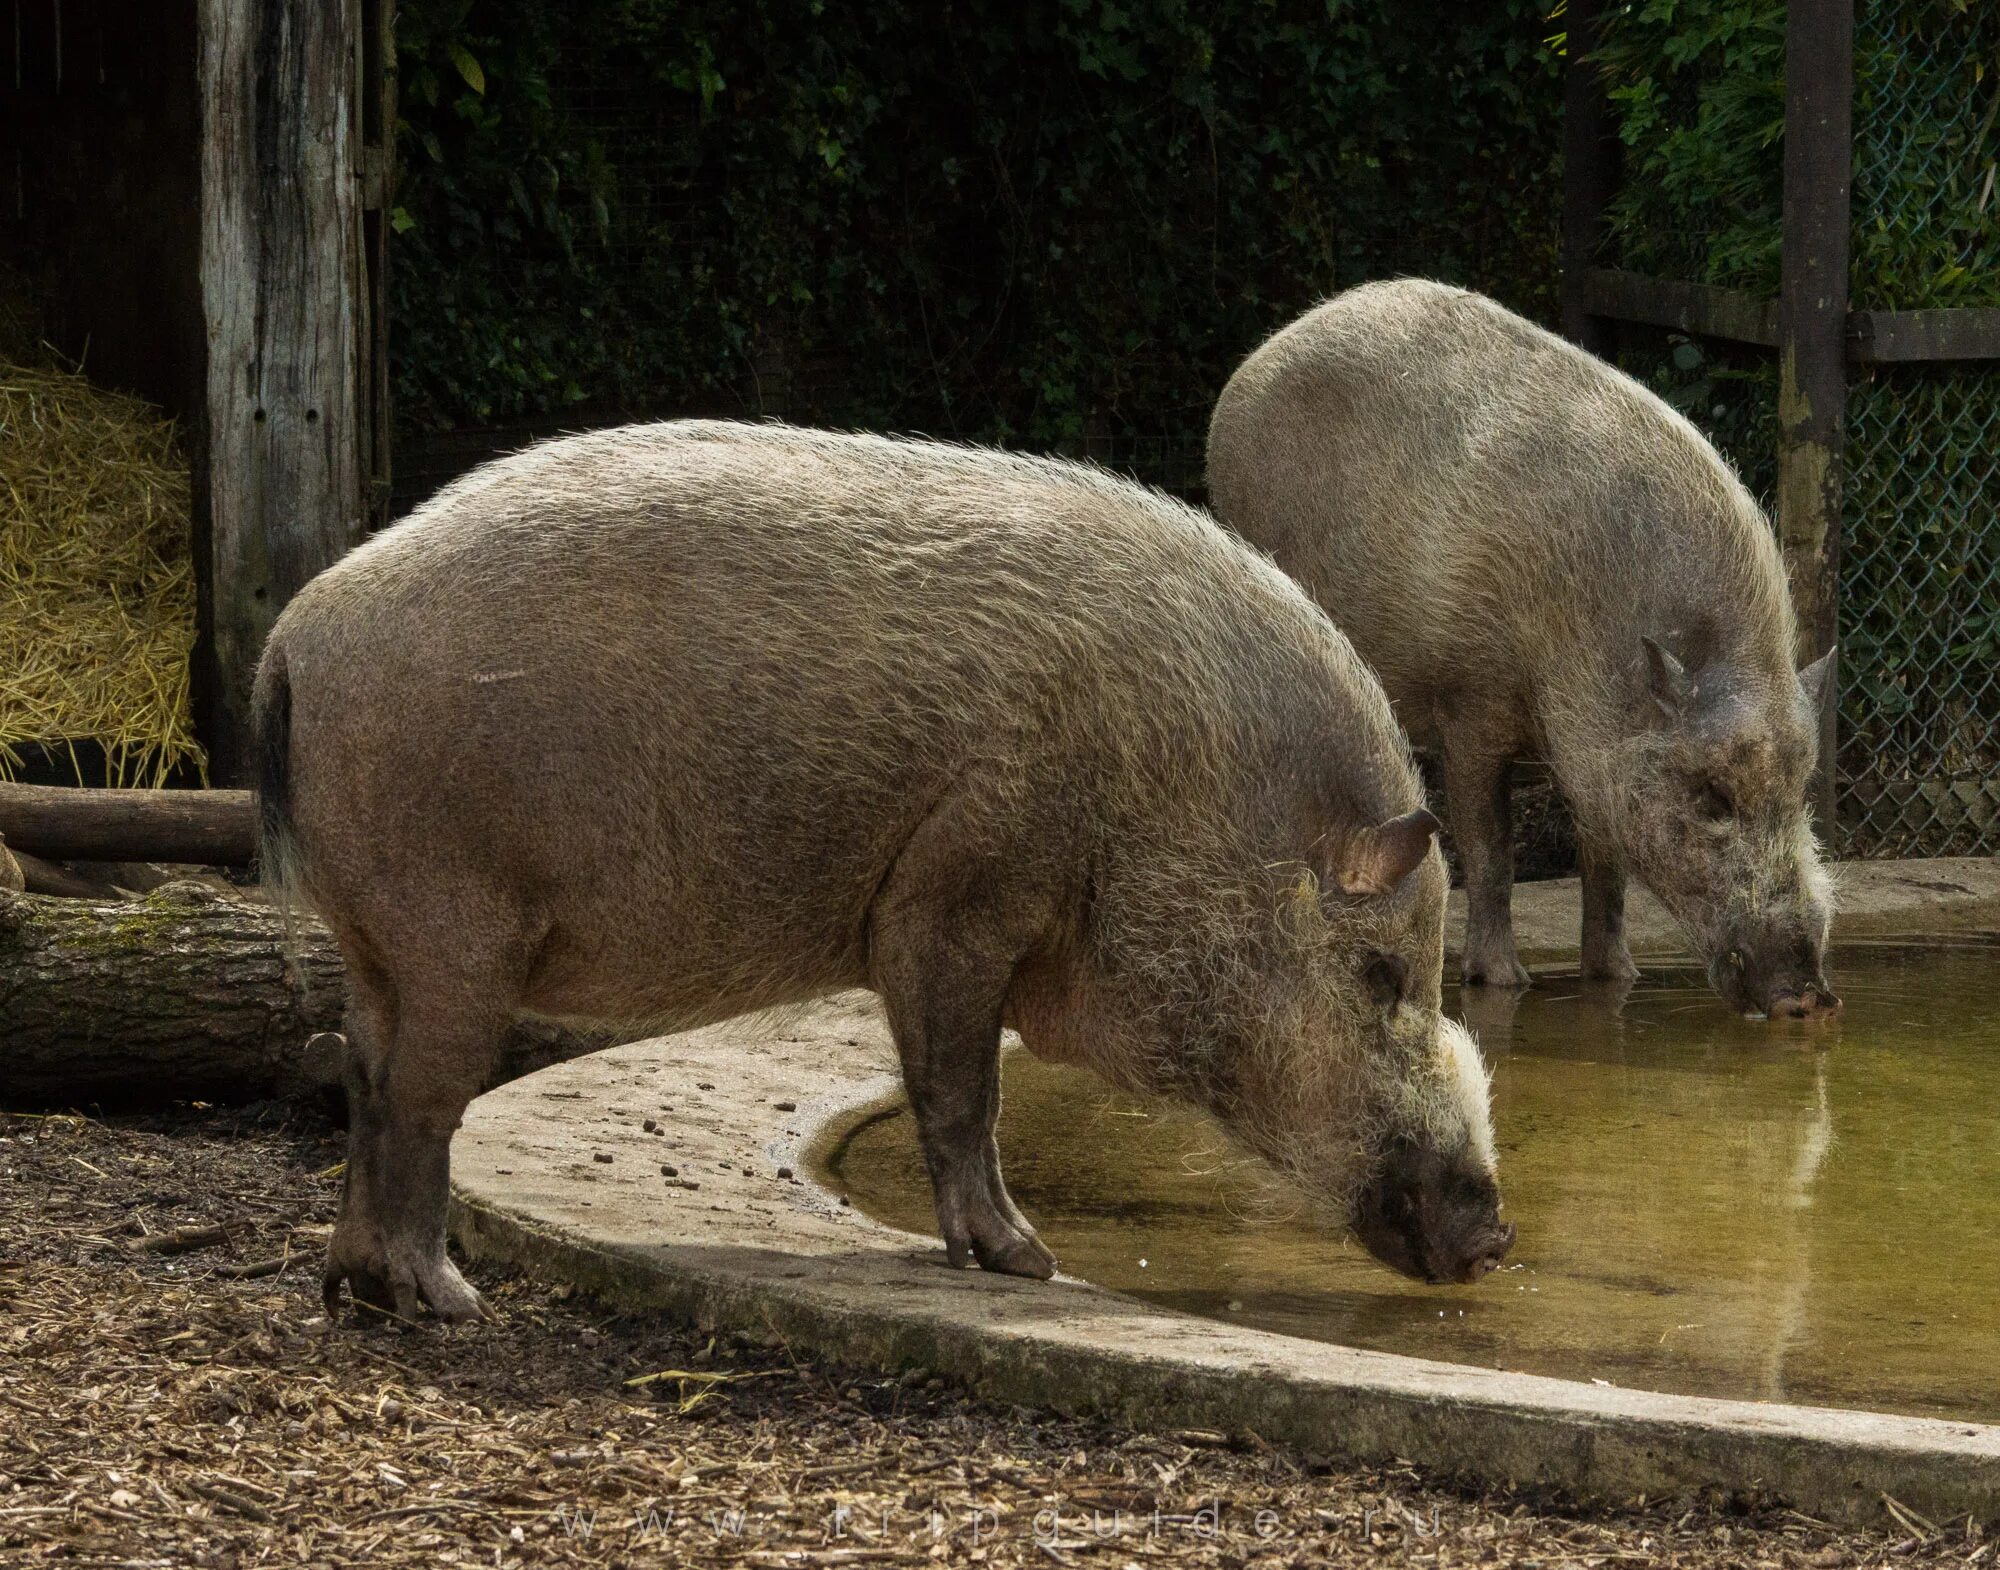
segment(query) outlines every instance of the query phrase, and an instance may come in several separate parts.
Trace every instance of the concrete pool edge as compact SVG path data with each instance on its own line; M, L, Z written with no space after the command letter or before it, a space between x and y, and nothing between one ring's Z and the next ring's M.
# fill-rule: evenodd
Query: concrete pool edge
M673 1250L606 1245L460 1194L453 1233L473 1257L500 1259L572 1283L618 1307L666 1311L706 1329L748 1331L801 1353L884 1370L928 1369L985 1399L1115 1422L1144 1431L1206 1430L1354 1462L1409 1461L1445 1476L1607 1502L1696 1496L1706 1491L1786 1504L1832 1522L1865 1523L1885 1520L1884 1494L1936 1521L2000 1519L2000 1430L1925 1419L1662 1395L1366 1353L1222 1326L1212 1345L1188 1345L1188 1317L1151 1310L1111 1313L1099 1327L1074 1314L1058 1330L1037 1325L1036 1305L1017 1302L1001 1313L983 1296L909 1302L905 1283L841 1271L807 1284L750 1259L676 1258ZM1063 1282L1008 1290L1112 1298L1086 1283Z
M870 1002L848 995L791 1015L619 1048L509 1084L476 1103L455 1146L454 1234L467 1251L571 1282L622 1306L660 1308L701 1324L779 1338L800 1351L893 1370L920 1365L994 1399L1157 1429L1185 1427L1241 1432L1318 1455L1375 1461L1401 1456L1445 1474L1611 1500L1747 1490L1831 1519L1882 1520L1884 1493L1927 1515L2000 1519L2000 1428L1961 1422L1660 1394L1335 1347L1158 1310L1082 1282L1026 1283L943 1269L939 1245L863 1218L800 1177L812 1141L895 1085L886 1038ZM1908 918L1931 931L1945 925L1928 896ZM1992 923L1992 906L1951 926ZM2000 890L2000 868L1981 868Z

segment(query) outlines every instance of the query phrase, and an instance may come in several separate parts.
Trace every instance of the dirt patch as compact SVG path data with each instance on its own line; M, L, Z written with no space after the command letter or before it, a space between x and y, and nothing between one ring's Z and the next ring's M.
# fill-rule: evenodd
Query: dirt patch
M466 1330L330 1327L317 1301L318 1257L337 1202L340 1141L328 1126L285 1110L195 1111L173 1118L110 1121L0 1115L0 1561L91 1566L699 1563L786 1566L917 1563L1270 1566L1390 1560L1427 1564L1789 1566L1988 1561L1990 1545L1969 1525L1886 1515L1887 1532L1846 1533L1744 1496L1698 1506L1581 1513L1530 1493L1470 1492L1407 1468L1337 1469L1242 1436L1127 1432L968 1401L922 1370L894 1378L794 1361L781 1346L715 1342L653 1318L617 1316L541 1284L475 1271L504 1320Z

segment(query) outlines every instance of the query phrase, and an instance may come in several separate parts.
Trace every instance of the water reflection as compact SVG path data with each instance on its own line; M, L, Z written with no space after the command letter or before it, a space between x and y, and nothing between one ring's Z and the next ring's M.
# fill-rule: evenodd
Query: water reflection
M1292 1333L1424 1355L1657 1388L2000 1418L2000 1092L2000 1030L1986 1008L2000 944L1962 938L1926 948L1855 948L1837 956L1847 1014L1831 1027L1777 1027L1727 1016L1698 973L1650 975L1627 989L1551 977L1524 997L1458 999L1492 1064L1508 1213L1522 1234L1508 1267L1477 1287L1435 1290L1402 1280L1272 1197L1259 1172L1197 1117L1110 1094L1090 1076L1010 1056L1001 1143L1013 1191L1072 1272L1165 1304ZM907 1116L867 1127L836 1153L834 1178L867 1210L911 1230L932 1231L928 1195Z

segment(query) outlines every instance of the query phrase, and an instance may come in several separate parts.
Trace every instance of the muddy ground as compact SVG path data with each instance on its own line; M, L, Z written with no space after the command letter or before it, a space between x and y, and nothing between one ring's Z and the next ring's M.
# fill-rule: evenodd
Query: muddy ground
M1356 1469L1265 1447L1252 1436L1127 1432L973 1402L920 1371L893 1379L791 1357L785 1348L718 1343L655 1319L620 1316L552 1287L482 1271L474 1276L504 1316L499 1324L452 1331L330 1326L317 1297L317 1261L335 1210L341 1145L330 1123L297 1110L186 1111L169 1118L0 1117L0 1564L126 1567L290 1565L907 1565L1270 1566L1336 1563L1791 1566L1990 1561L1990 1545L1967 1523L1921 1521L1884 1504L1882 1530L1847 1533L1747 1497L1583 1512L1541 1496L1461 1488L1404 1466Z

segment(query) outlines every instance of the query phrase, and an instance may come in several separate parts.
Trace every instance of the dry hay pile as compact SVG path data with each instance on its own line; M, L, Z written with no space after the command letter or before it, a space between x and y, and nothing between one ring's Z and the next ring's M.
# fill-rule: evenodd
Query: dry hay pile
M81 776L74 746L86 742L102 747L111 783L158 784L179 764L205 762L192 730L188 664L195 631L195 589L191 560L189 471L170 421L145 401L97 387L64 368L0 361L0 778L19 766L20 745L66 746Z

